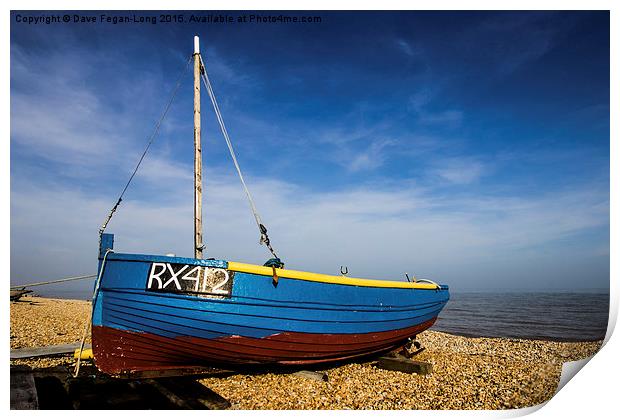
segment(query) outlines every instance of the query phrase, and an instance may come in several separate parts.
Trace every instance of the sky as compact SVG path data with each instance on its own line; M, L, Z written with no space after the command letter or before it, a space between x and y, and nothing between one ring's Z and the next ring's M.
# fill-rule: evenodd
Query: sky
M405 280L404 273L450 285L451 291L579 291L609 288L609 12L295 12L287 15L321 17L318 23L236 23L244 14L280 15L272 12L183 12L184 23L101 23L101 15L116 16L111 12L70 12L65 14L96 17L94 23L26 23L24 17L63 16L64 12L15 12L11 13L10 43L11 111L11 284L19 284L97 272L98 230L132 172L179 77L182 85L157 137L106 231L115 234L116 252L193 255L193 197L192 76L184 69L193 49L193 35L201 36L201 51L240 164L276 251L289 268L337 275L344 265L354 277ZM203 89L202 126L204 185L204 235L207 257L261 264L271 256L257 241L260 237L207 97ZM229 15L235 23L189 23L190 16ZM90 290L91 282L56 287L81 291ZM158 17L160 13L128 12L122 15Z

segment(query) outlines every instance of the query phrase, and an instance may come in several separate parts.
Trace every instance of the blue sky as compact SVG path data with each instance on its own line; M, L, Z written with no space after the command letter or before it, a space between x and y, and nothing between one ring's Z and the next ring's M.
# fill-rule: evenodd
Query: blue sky
M450 284L453 290L577 290L609 286L609 14L605 12L371 12L306 13L323 19L316 24L19 24L13 11L11 26L11 283L93 273L96 269L97 231L130 174L192 49L192 35L200 34L203 55L241 165L276 249L290 268L335 274L345 264L352 276L402 279L404 272ZM189 71L161 132L107 231L115 233L117 251L192 255L192 91ZM256 229L205 93L203 97L203 141L205 176L205 234L208 256L261 264L270 256L259 244ZM21 16L50 15L42 12L24 12Z

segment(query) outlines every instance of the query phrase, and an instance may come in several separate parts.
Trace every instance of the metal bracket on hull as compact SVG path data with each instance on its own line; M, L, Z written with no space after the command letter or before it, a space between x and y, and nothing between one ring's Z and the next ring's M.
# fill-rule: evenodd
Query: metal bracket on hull
M114 246L114 234L108 234L104 233L101 237L100 247L99 252L99 257L101 260L104 256L107 250L112 250Z
M425 350L422 346L420 342L416 340L415 336L408 339L408 342L402 347L400 351L394 353L401 355L408 358L411 358Z
M273 274L273 283L274 287L277 287L279 278L276 271L276 267L274 266L272 266Z

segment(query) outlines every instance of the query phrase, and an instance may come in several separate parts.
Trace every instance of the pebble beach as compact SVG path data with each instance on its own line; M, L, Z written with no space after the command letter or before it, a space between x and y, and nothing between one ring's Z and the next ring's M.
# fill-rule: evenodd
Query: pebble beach
M202 383L230 401L235 409L502 409L527 407L545 402L554 395L559 381L562 363L592 356L601 347L602 341L580 342L561 342L499 338L468 338L430 330L419 335L418 340L425 349L414 359L432 363L432 373L425 376L378 369L372 361L348 364L323 370L329 376L326 382L281 373L251 374L220 374L199 379ZM72 343L81 339L91 305L87 301L27 297L10 305L10 349ZM36 368L74 364L72 357L10 360L12 365L23 364Z

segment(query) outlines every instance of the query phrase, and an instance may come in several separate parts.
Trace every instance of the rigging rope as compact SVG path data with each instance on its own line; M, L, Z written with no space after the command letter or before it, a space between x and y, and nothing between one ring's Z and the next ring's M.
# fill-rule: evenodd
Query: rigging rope
M254 202L244 179L225 125L212 87L201 55L199 54L201 66L201 74L203 82L206 87L218 121L220 128L225 140L232 159L248 200L255 219L260 232L260 244L265 244L271 253L278 262L281 263L280 259L276 254L271 245L267 230L267 229L262 222Z
M123 197L139 168L151 145L159 132L161 125L169 110L172 104L181 84L182 78L185 74L188 68L192 58L191 55L177 79L176 84L169 101L166 105L162 114L157 122L144 151L141 156L134 170L122 191L118 199L103 223L99 231L100 240L101 242L101 237L116 210L121 203Z
M10 289L15 289L43 285L57 283L72 281L80 280L84 279L93 278L97 276L98 275L94 274L92 275L87 275L74 277L70 277L61 279L48 281L33 283L21 285L10 286Z

